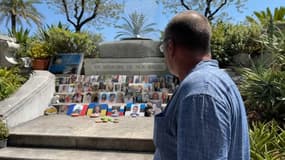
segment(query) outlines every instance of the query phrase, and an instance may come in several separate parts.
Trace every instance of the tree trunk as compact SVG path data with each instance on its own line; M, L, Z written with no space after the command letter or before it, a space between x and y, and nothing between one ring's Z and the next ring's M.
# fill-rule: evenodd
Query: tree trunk
M16 15L11 14L11 25L12 33L15 33L16 31Z
M80 24L79 26L78 24L76 27L75 25L75 30L77 33L80 32L81 28Z

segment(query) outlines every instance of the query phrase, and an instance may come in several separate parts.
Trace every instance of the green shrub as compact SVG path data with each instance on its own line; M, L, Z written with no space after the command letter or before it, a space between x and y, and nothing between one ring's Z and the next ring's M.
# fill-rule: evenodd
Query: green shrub
M51 27L45 32L45 36L44 40L51 46L53 46L53 50L57 53L83 53L87 56L91 56L96 54L97 52L96 47L97 43L101 40L101 36L93 36L87 33L83 32L75 32L75 33L62 27Z
M251 68L246 68L242 70L243 80L240 87L241 93L245 99L245 103L247 107L248 113L255 113L256 120L267 121L274 119L281 123L285 123L285 68L284 70L285 62L284 49L285 41L284 34L272 30L262 35L260 41L262 45L263 49L263 53L260 54L259 60L254 62ZM274 29L273 27L270 28Z
M244 53L252 55L259 54L261 51L261 44L256 41L255 39L256 39L261 35L261 31L259 27L254 25L250 26L248 26L240 24L237 25L220 22L219 22L213 25L212 26L211 53L212 51L213 58L217 59L219 62L221 66L226 66L231 64L233 60L233 56L240 53Z
M285 122L285 83L285 72L281 71L275 71L271 69L261 69L257 70L246 68L248 69L243 69L243 74L244 79L241 84L240 89L241 93L245 99L245 104L249 113L254 112L257 114L258 120L267 121L271 121L269 120L275 119L279 122Z
M16 68L10 69L10 70L3 68L5 69L0 69L0 101L4 99L10 95L11 94L15 92L26 80L26 79L18 74L19 72L20 71Z
M0 140L3 140L8 138L9 132L7 127L5 123L1 120L0 121Z
M285 159L285 130L280 127L274 122L263 124L265 123L258 123L253 125L252 129L250 129L250 137L251 159L256 160L280 160Z
M45 42L41 42L37 40L33 40L29 42L27 46L27 53L30 57L35 58L46 58L51 57L54 53L53 49L50 45Z

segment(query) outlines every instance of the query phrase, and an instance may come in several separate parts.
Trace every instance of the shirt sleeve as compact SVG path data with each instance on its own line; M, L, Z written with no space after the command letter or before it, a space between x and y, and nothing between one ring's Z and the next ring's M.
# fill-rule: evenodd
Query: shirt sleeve
M200 95L193 95L185 97L180 104L178 113L177 126L177 159L180 160L192 159L199 160L221 160L228 159L228 155L230 139L230 123L229 112L224 105L216 100L212 97L208 95L198 94Z

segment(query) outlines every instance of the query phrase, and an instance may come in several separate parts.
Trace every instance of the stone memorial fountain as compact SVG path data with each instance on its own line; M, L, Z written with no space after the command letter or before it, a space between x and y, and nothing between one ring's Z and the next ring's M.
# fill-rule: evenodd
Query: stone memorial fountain
M160 41L154 41L149 39L137 38L129 38L118 41L110 42L104 42L99 45L99 58L89 59L85 59L85 75L106 74L112 74L139 75L154 74L158 75L167 73L167 69L164 60L163 53L159 52L159 47Z

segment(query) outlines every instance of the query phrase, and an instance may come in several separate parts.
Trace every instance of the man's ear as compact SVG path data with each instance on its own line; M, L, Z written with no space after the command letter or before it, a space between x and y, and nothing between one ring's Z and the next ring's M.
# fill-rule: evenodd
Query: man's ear
M168 47L168 54L170 58L173 58L175 55L175 45L173 40L170 40L167 47Z

